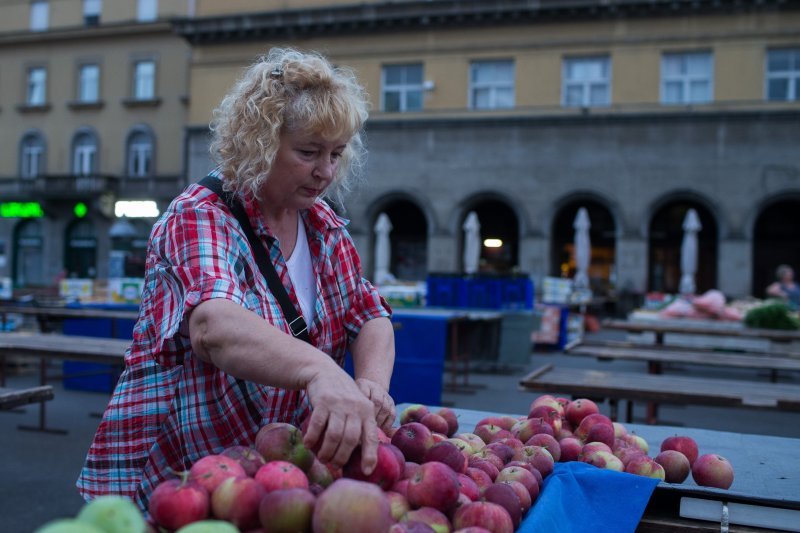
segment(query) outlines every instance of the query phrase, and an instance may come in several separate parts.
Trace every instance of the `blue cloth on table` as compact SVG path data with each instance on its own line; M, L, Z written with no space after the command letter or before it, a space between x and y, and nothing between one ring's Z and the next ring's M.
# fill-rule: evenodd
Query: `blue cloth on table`
M659 480L631 474L602 469L588 464L574 462L556 463L553 473L545 481L540 495L518 529L516 533L571 533L594 532L613 533L634 532Z

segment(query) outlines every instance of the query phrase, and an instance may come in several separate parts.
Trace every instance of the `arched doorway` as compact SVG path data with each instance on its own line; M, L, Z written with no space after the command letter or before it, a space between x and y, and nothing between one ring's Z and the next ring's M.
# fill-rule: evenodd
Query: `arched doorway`
M42 223L37 220L23 220L18 223L14 231L12 274L13 284L18 287L39 286L46 285L44 269L43 240Z
M753 264L752 295L764 298L766 286L775 280L775 269L782 264L787 264L792 267L796 273L800 272L800 245L797 240L800 235L800 199L779 200L765 206L761 211L755 223L753 235Z
M420 207L410 200L398 199L386 205L381 211L387 215L392 225L390 236L391 255L389 271L399 280L425 280L427 273L427 246L428 224L424 213Z
M689 200L676 200L662 205L654 214L649 225L648 268L648 291L678 294L681 274L680 260L681 246L684 232L682 227L685 216L689 209L696 209L702 228L698 234L698 255L697 272L695 278L696 290L698 294L717 287L718 230L716 221L708 209L700 202Z
M553 220L551 243L551 257L550 276L574 278L576 268L574 250L575 230L573 226L578 210L582 207L586 208L590 222L591 257L589 271L590 287L595 294L607 294L615 282L615 267L616 227L613 216L607 207L596 200L585 199L572 201L559 209Z
M65 252L64 266L68 277L73 278L95 278L97 274L97 237L93 226L89 221L82 219L73 221L66 229Z
M463 212L458 224L459 248L463 253L464 245L464 232L462 227L469 213L475 211L480 224L480 233L481 249L479 267L479 273L494 273L504 275L517 273L519 262L518 256L519 250L519 220L513 209L504 201L497 199L484 199L473 203Z

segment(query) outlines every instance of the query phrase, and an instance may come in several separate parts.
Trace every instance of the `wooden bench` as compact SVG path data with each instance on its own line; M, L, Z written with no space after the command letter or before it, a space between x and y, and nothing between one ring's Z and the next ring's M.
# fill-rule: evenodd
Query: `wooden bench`
M613 418L617 417L617 404L619 400L628 400L626 416L629 422L632 417L632 401L641 401L715 406L800 411L800 386L762 382L756 383L739 380L687 377L587 370L566 368L556 368L552 365L546 365L533 371L520 381L520 387L524 390L541 392L564 393L577 397L606 398L610 400ZM648 417L647 423L658 423L655 418Z
M9 410L26 404L47 401L53 399L54 395L52 386L47 385L20 389L16 389L0 387L0 410Z

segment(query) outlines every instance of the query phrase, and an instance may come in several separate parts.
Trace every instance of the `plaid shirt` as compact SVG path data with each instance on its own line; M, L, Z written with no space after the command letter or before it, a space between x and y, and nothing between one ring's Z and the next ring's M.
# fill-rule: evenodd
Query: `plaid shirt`
M187 316L199 303L214 298L226 298L258 314L277 327L289 333L288 324L258 268L245 235L221 199L207 188L193 184L174 200L152 230L148 252L146 277L139 317L134 329L133 342L125 356L126 366L104 414L76 485L86 500L109 493L131 496L143 510L156 484L188 468L199 458L237 444L252 445L258 429L269 422L282 421L297 424L308 414L310 407L305 392L279 389L237 379L194 356L188 335ZM317 275L316 318L308 327L312 343L342 366L346 349L368 319L390 316L390 309L370 283L361 277L360 261L344 222L323 202L318 200L311 209L301 213L306 228L314 271ZM279 245L263 223L256 201L243 201L252 227L267 249L274 265L296 308L300 309Z

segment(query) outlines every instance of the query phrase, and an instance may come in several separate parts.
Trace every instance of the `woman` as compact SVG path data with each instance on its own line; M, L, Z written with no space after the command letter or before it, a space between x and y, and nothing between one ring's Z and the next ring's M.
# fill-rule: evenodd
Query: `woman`
M767 295L781 299L787 303L792 309L796 309L800 308L800 288L794 280L794 270L788 265L782 264L776 268L776 276L777 280L768 286L766 290Z
M320 197L343 191L365 155L359 133L367 117L367 97L351 72L333 66L321 56L288 49L275 49L248 68L215 112L211 150L220 167L213 174L242 202L251 226L264 247L292 301L308 325L310 343L294 338L276 297L268 289L242 229L221 198L206 187L194 183L176 198L153 228L149 244L145 288L132 346L126 355L126 367L97 432L77 485L86 499L109 493L129 495L144 509L155 486L202 457L236 444L252 444L259 428L276 420L297 425L311 412L304 442L321 460L343 465L357 445L362 447L363 467L368 473L376 465L377 425L388 428L396 417L388 390L395 353L389 308L369 282L361 278L359 258L344 223ZM341 369L346 349L354 356L355 381Z

